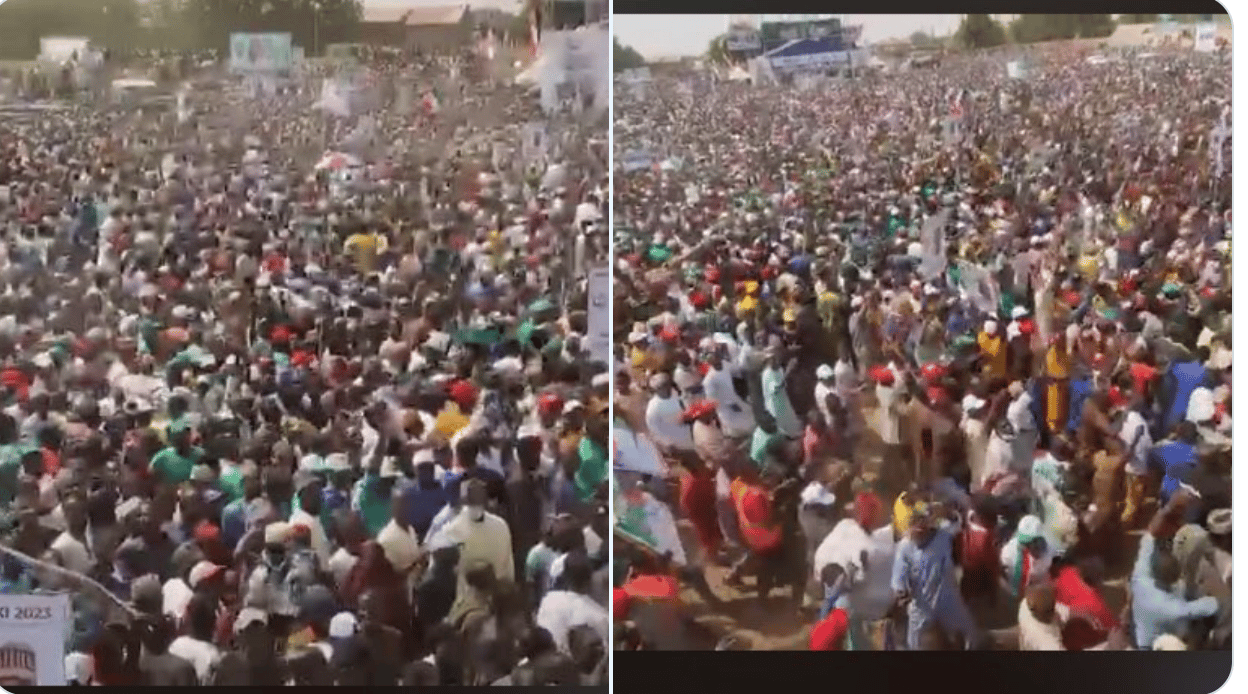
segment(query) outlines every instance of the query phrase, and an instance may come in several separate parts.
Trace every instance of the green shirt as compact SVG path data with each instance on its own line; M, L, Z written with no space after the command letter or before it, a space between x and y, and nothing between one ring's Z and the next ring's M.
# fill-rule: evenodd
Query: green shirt
M190 479L192 468L204 458L204 451L197 447L192 447L186 456L181 455L174 447L166 447L157 453L152 459L150 468L162 481L173 484L182 484Z
M217 481L217 485L226 495L230 501L237 501L243 497L243 476L241 471L238 467L222 465L222 471Z
M604 449L588 437L582 437L578 447L578 453L580 464L575 474L574 486L580 501L587 501L591 499L598 488L607 478L607 457Z
M389 498L379 495L376 488L380 480L380 476L372 472L367 472L358 483L358 495L356 500L360 514L366 529L370 537L375 538L379 533L391 520L391 504Z

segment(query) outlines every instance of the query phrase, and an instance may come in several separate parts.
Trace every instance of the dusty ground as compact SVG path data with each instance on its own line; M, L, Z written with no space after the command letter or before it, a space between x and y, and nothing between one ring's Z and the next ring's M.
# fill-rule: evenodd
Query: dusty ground
M727 586L724 581L729 572L726 567L709 565L706 572L711 589L727 603L723 608L715 613L690 588L683 591L682 598L694 613L703 640L698 646L711 650L719 638L731 634L748 641L752 650L803 650L807 648L809 629L817 616L816 607L795 611L789 599L789 590L774 590L766 605L759 600L753 590L753 581L747 577L744 591ZM1010 627L1016 623L1017 604L1004 596L994 610L982 605L970 605L976 622L981 628L991 630L994 644L1003 649L1012 649L1013 634ZM1123 606L1130 565L1140 535L1138 531L1128 535L1127 562L1122 566L1111 567L1103 590L1110 608L1119 614ZM865 472L873 472L880 467L882 446L873 432L868 431L855 453ZM681 520L678 525L687 548L697 547L692 527L687 521ZM888 495L886 507L891 510L896 493ZM872 421L875 412L867 411L867 421Z

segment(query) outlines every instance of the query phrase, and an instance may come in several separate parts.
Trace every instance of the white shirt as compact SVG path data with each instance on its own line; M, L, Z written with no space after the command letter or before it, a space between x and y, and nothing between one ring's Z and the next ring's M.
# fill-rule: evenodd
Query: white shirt
M867 564L862 580L852 587L850 595L851 611L856 617L865 620L874 620L883 619L894 603L894 595L891 585L891 577L897 545L892 525L889 523L869 533L867 544Z
M645 416L648 430L652 438L661 444L675 448L693 451L694 447L691 428L682 422L681 417L685 408L674 392L667 398L662 398L657 395L652 396L647 405Z
M378 534L376 541L380 545L387 560L400 574L409 570L420 557L421 549L414 530L410 528L403 529L393 518Z
M162 587L162 607L164 614L170 616L176 620L182 617L193 595L192 591L182 579L177 577L167 580Z
M571 630L579 626L588 626L594 629L606 643L610 643L608 634L609 620L607 610L593 601L589 596L569 591L556 590L549 592L543 597L535 618L536 624L549 632L559 650L565 653L569 652L568 637Z
M194 668L201 685L207 684L211 669L220 657L220 652L213 644L187 636L180 636L173 641L168 648L168 652L191 663Z
M841 519L815 550L812 566L816 580L819 581L824 568L834 564L840 566L844 571L849 585L853 586L865 576L865 569L862 562L862 555L870 549L871 539L867 532L854 518Z
M749 405L737 393L730 373L726 370L711 368L707 373L703 381L703 386L708 398L714 400L717 405L717 414L724 428L724 433L730 437L736 438L750 435L756 427Z
M94 564L94 556L87 544L73 537L68 531L63 531L53 542L50 548L57 552L64 567L72 571L82 574L90 574Z
M351 570L358 561L358 557L354 556L344 548L339 547L330 558L327 564L327 569L333 577L335 581L335 585L340 586L344 585L347 578Z
M1126 470L1132 475L1143 476L1148 473L1147 456L1153 445L1150 432L1144 419L1139 413L1133 410L1128 410L1118 436L1123 443L1127 451Z
M896 409L900 401L900 396L896 387L876 384L876 395L879 405L878 409L877 430L883 443L891 445L897 445L901 444L900 433L900 420Z
M1040 622L1032 613L1026 600L1022 600L1019 605L1018 616L1018 635L1020 651L1061 651L1066 650L1061 639L1061 629L1063 624L1069 617L1069 608L1061 604L1056 604L1056 618L1047 624Z

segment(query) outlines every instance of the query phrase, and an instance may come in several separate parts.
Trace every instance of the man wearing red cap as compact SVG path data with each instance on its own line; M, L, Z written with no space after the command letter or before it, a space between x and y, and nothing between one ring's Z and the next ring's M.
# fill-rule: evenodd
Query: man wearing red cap
M846 612L840 609L834 609L812 628L809 639L809 650L814 651L833 651L846 650L846 643L849 630L849 618Z

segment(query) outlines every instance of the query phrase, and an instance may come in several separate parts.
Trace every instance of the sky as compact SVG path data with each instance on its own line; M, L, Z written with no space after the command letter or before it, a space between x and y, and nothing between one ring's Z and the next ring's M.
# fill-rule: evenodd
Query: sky
M729 15L626 15L614 14L612 18L612 32L623 44L631 46L648 59L695 55L703 55L710 40L726 31ZM962 15L950 14L911 15L897 14L881 15L859 14L839 15L845 25L863 25L863 39L871 43L892 38L906 38L917 30L940 35L955 31Z

